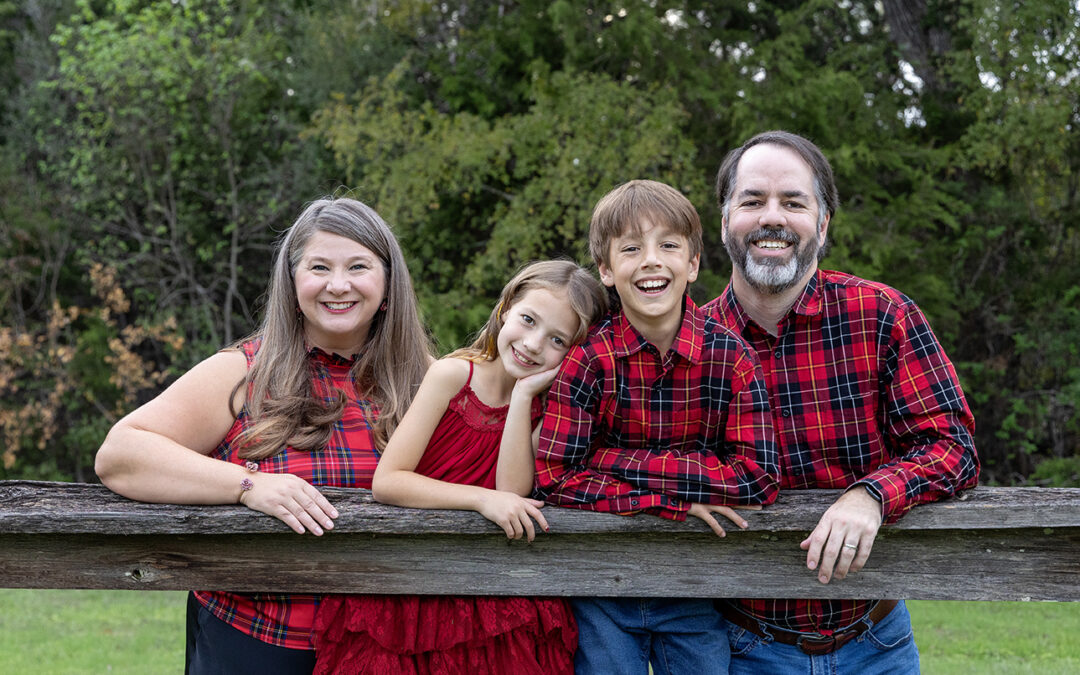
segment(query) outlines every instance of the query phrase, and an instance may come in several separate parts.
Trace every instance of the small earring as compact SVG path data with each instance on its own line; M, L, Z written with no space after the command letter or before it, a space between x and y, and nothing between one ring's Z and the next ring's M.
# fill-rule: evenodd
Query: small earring
M379 311L386 311L388 307L387 301L388 300L384 299L381 304L379 309L381 310Z

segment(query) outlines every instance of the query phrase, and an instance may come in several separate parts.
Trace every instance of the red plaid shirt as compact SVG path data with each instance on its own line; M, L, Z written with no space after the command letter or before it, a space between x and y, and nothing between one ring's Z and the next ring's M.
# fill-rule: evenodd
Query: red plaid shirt
M860 484L881 501L884 523L893 523L916 504L938 500L975 485L980 468L973 441L974 422L954 370L921 311L910 299L890 287L842 273L819 270L779 326L779 337L773 337L751 320L738 303L731 287L704 308L743 337L756 351L764 373L780 451L781 488L847 488ZM834 630L851 624L871 609L872 600L766 600L738 600L742 610L770 624L801 631Z
M593 328L585 342L571 350L549 392L536 465L536 494L550 503L628 515L642 512L682 521L692 502L726 505L770 503L777 495L777 456L765 390L756 360L745 344L686 298L683 322L668 353L662 355L636 331L623 313L610 316Z
M336 355L329 355L316 348L310 351L309 358L313 371L313 393L330 402L333 387L340 389L350 396L342 420L335 423L330 441L325 449L315 452L302 452L287 448L279 454L259 461L259 472L292 473L317 486L370 488L377 457L369 423L364 416L350 373L352 361ZM317 595L257 593L245 594L224 592L198 591L195 596L214 615L246 634L277 646L299 649L312 649L311 630L319 599ZM245 460L239 457L235 446L236 438L250 422L246 405L227 435L211 457L243 465ZM243 344L243 350L250 366L259 346L257 341Z

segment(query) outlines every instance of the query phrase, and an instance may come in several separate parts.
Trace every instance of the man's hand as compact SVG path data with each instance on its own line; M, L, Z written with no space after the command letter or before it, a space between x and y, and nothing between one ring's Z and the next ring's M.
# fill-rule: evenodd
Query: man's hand
M807 566L809 570L819 569L819 582L827 584L833 576L841 580L850 572L854 573L862 569L868 559L881 522L881 504L864 487L859 486L844 493L825 513L809 537L800 543L800 548L807 551Z

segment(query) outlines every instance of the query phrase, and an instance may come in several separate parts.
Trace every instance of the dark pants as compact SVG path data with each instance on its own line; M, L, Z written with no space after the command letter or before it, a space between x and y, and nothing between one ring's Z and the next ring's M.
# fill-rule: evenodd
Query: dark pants
M189 593L187 605L187 617L185 671L186 675L243 675L249 673L256 675L311 675L315 664L315 654L313 650L293 649L272 645L245 634L216 617L198 602L193 593Z

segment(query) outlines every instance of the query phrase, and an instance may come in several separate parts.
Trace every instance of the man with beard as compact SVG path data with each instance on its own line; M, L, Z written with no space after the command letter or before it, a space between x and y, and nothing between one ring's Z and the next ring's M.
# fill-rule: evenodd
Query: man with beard
M885 285L817 267L838 201L832 169L821 151L807 139L781 130L761 133L727 155L718 172L716 190L722 211L723 241L734 266L731 281L722 295L706 306L721 322L742 336L758 354L765 376L781 459L781 488L844 488L800 547L807 551L806 564L823 584L861 570L866 563L881 523L893 523L915 504L942 499L976 484L979 467L972 436L974 423L953 367L918 307L907 296ZM829 672L834 673L918 673L919 663L908 614L902 600L743 599L717 603L729 623L733 673Z

